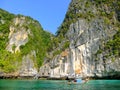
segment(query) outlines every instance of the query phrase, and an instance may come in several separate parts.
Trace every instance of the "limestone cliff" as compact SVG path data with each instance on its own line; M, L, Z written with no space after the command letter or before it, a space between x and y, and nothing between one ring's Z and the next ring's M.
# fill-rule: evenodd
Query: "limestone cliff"
M1 9L0 10L0 76L11 77L13 76L30 77L28 76L32 77L36 76L38 72L38 69L41 65L46 54L47 46L49 44L51 35L49 32L44 31L38 21L34 20L30 17L25 16L21 15L15 15Z
M56 50L62 49L60 53L55 55L46 62L43 63L45 64L41 67L39 72L40 76L56 77L57 78L68 76L71 77L100 77L98 78L110 77L114 78L116 77L120 77L120 32L117 36L119 37L115 43L117 42L118 44L117 48L113 48L115 45L108 43L114 39L115 34L120 30L119 26L120 24L119 19L119 15L120 9L119 4L120 2L117 0L72 0L68 9L68 11L64 20L60 28L57 32L57 38L61 39L61 41L56 49L50 53L56 52ZM69 47L65 49L63 49L63 45L66 41L69 41ZM109 48L106 47L110 46L109 47ZM116 54L114 52L115 50Z
M8 39L9 38L8 44L6 48L6 50L12 53L19 53L21 52L20 49L21 46L25 46L26 43L28 43L28 39L31 37L28 37L32 35L32 30L31 32L30 28L26 28L29 24L30 23L32 22L24 20L27 18L23 16L21 16L19 17L14 18L12 23L9 28L10 32L9 33ZM21 65L17 65L20 67L16 69L20 70L16 72L18 72L20 76L33 76L37 74L37 67L35 67L36 61L36 51L32 51L32 48L31 51L27 53L21 57L22 61L22 63L18 63ZM34 63L33 61L34 59ZM34 58L31 58L32 57Z

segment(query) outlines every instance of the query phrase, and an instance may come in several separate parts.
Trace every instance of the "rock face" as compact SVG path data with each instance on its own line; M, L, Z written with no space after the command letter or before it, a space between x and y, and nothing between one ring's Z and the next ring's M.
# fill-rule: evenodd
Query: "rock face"
M20 48L23 44L25 47L26 42L27 44L28 42L29 37L27 36L32 34L31 32L30 34L30 29L28 28L26 28L23 26L27 24L25 23L27 23L25 19L27 19L23 16L19 17L17 17L13 19L13 24L10 26L9 31L10 29L9 36L9 42L6 48L9 52L14 53L20 53ZM33 76L37 75L37 67L35 67L35 64L37 64L35 60L32 60L36 58L36 51L30 51L32 52L28 54L23 56L21 59L22 59L21 66L19 63L19 74L17 74L21 77L30 77L28 76L35 77Z
M11 52L13 53L18 51L19 53L20 51L20 47L21 45L25 45L28 41L28 34L30 34L29 31L31 30L28 29L27 31L25 27L21 27L24 25L25 21L25 17L22 17L18 18L18 17L13 20L13 22L14 20L13 25L11 25L9 29L10 31L8 39L9 37L9 43L6 49ZM13 47L15 47L14 49L13 51Z
M30 17L25 16L21 15L15 15L1 9L0 10L0 77L36 77L38 73L38 69L41 65L43 61L44 56L45 58L46 50L47 46L50 41L50 36L52 35L48 32L44 31L38 21L35 20Z
M50 76L52 78L60 78L65 76L68 75L69 71L70 73L71 66L69 66L73 64L69 61L68 54L69 56L68 50L67 50L62 53L60 54L62 55L57 55L53 60L48 63L46 63L41 67L40 68L39 75L42 76L48 76L46 77Z
M36 58L36 56L35 52L31 52L30 55L28 55L23 57L21 69L20 68L19 75L22 77L27 77L31 76L32 77L36 76L38 72L37 73L37 68L35 66L36 62L33 62L32 58L29 57L33 56L33 58Z
M39 22L35 20L30 17L21 15L15 15L8 12L4 10L0 9L0 78L11 78L15 77L16 78L20 76L21 77L37 77L38 75L38 69L42 64L44 58L45 58L47 51L47 49L53 36L52 34L46 31L45 32Z
M120 69L120 58L116 58L116 60L112 62L112 58L109 58L105 59L105 54L100 54L97 56L95 56L95 55L100 48L101 46L101 42L107 40L108 36L114 34L114 31L110 31L109 27L104 27L106 30L103 29L104 24L100 22L103 20L98 20L96 19L90 23L88 23L84 20L81 20L81 19L75 23L71 24L68 32L67 33L68 36L70 41L70 48L59 55L58 55L51 61L40 68L40 75L43 76L48 76L57 78L68 76L73 78L74 77L105 77L110 76L119 75ZM113 29L112 26L111 29ZM63 55L64 54L66 55Z
M83 77L101 77L110 76L115 74L115 76L117 71L119 74L120 69L119 68L120 62L119 58L115 58L117 59L113 62L112 61L110 58L104 58L105 54L103 53L96 56L95 55L100 48L102 47L101 44L102 42L106 42L107 38L111 37L109 36L115 33L114 30L113 32L114 27L108 28L111 26L104 26L103 22L102 24L102 19L100 20L96 19L88 23L84 21L86 20L80 20L75 23L70 25L70 30L69 28L68 34L67 34L71 42L70 44L71 58L68 58L73 60L73 65L74 73L78 73ZM104 29L105 27L105 31Z
M75 13L82 13L83 16L77 18L77 20L70 24L66 34L65 34L70 42L70 44L69 48L64 51L60 54L54 57L53 59L46 63L41 67L39 72L40 76L45 76L58 78L67 76L72 78L77 77L91 77L100 78L109 77L109 76L114 78L115 76L118 77L120 76L120 57L111 56L105 57L108 55L107 54L106 50L103 51L99 53L100 49L102 49L105 47L105 43L109 40L111 39L118 29L119 28L115 25L120 22L118 22L115 12L114 15L110 18L112 19L107 19L108 21L107 20L106 22L106 17L98 15L98 13L102 13L99 11L102 10L107 13L110 13L110 10L114 12L114 9L116 8L112 8L103 3L100 7L95 5L96 2L92 0L91 1L85 0L72 0L72 1L68 10L69 13L71 9L76 15L75 17L77 17L77 14ZM93 15L97 15L91 18L88 13L87 15L89 16L85 16L88 11L91 12L92 12ZM81 8L77 8L80 6L81 6ZM89 6L89 3L90 3L91 6ZM86 2L87 4L88 6L86 6ZM71 14L70 12L69 16ZM75 6L77 7L72 7ZM90 8L85 8L88 7Z

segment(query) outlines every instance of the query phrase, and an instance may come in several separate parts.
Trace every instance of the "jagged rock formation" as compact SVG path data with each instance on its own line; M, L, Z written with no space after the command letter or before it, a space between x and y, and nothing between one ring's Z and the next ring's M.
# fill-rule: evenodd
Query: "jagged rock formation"
M21 18L16 17L18 18L14 18L13 22L13 26L12 24L9 29L10 31L8 38L9 38L9 43L6 48L7 50L13 53L15 52L16 54L17 51L20 52L20 47L21 45L25 45L28 41L28 35L30 34L30 30L28 29L27 31L25 27L21 27L23 26L24 23L25 25L25 17L19 17ZM15 50L14 52L12 47L14 46L15 47L14 50ZM17 26L18 25L20 26Z
M46 54L47 46L48 45L50 41L50 37L53 36L48 32L44 31L41 26L37 21L32 19L32 18L21 15L15 15L8 13L8 12L1 9L0 10L0 48L0 76L10 77L20 77L33 77L37 75L38 73L38 69L41 65Z
M35 66L36 62L34 61L33 63L33 58L31 58L32 55L35 59L36 58L36 54L35 51L32 51L31 53L23 57L22 64L22 65L19 72L19 76L24 77L31 76L32 77L36 76L38 72L36 67Z
M116 1L110 0L103 1L91 0L73 0L70 4L69 8L63 23L57 33L58 33L57 38L61 38L62 34L64 37L63 41L67 40L66 39L70 41L70 44L68 49L66 49L59 54L58 54L46 62L44 64L40 69L40 76L45 76L57 78L63 77L67 76L72 78L75 77L97 77L101 78L105 77L109 77L109 76L114 78L120 76L120 55L119 48L117 49L119 54L115 55L111 51L112 55L108 54L111 52L109 52L110 50L106 49L107 42L113 38L113 37L119 29L119 24L120 26L119 20L117 16L119 16L117 12L119 9L118 3L120 3L119 1L115 0ZM63 43L58 45L61 47ZM113 6L117 5L116 6L116 7Z

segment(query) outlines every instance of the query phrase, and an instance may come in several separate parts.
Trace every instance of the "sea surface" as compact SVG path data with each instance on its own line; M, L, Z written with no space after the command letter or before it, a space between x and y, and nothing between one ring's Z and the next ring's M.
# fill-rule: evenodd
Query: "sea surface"
M120 80L91 80L84 84L73 84L69 85L67 81L63 80L7 80L1 79L0 82L0 90L120 90Z

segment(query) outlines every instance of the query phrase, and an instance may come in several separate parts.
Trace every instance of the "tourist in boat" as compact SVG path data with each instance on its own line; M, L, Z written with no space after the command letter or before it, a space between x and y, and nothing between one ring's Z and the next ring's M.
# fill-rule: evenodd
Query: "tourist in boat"
M83 84L87 83L89 79L87 78L84 80L83 80L79 78L80 79L75 79L71 81L69 81L69 84Z

